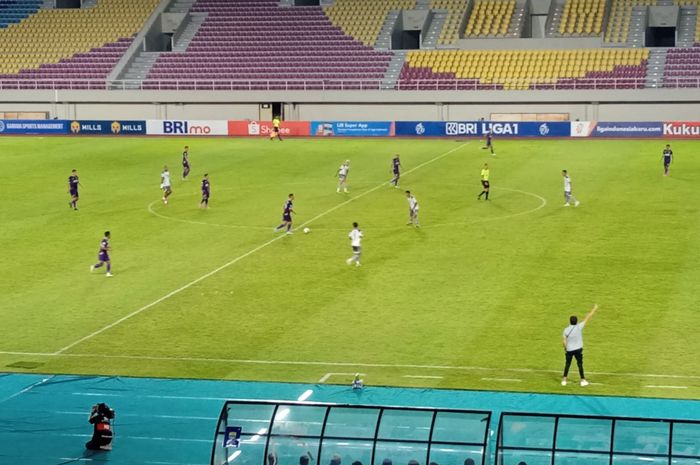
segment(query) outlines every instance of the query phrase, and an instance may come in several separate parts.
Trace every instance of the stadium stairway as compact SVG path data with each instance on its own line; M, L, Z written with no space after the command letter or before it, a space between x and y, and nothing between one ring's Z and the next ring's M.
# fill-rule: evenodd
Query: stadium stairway
M665 72L667 49L663 48L655 48L650 49L648 62L647 65L647 70L646 87L653 88L663 87L663 80Z
M681 47L692 47L696 41L697 16L698 8L697 6L686 6L684 5L680 7L679 20L679 25L677 31L677 37L676 46Z
M422 43L422 48L434 48L437 46L439 37L448 17L448 11L443 9L434 9L432 18L425 37Z
M390 10L387 14L385 18L378 36L375 43L375 48L382 50L391 50L392 32L400 14L400 10Z
M382 81L382 89L394 89L400 77L405 61L407 51L403 50L395 50L386 73Z

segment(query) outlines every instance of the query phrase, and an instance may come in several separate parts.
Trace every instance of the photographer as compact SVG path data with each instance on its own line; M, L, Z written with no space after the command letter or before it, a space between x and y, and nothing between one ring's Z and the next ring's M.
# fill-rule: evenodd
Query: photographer
M86 443L87 450L111 450L112 446L113 433L111 423L116 413L104 403L100 403L93 406L89 418L89 423L93 424L93 435L90 441Z

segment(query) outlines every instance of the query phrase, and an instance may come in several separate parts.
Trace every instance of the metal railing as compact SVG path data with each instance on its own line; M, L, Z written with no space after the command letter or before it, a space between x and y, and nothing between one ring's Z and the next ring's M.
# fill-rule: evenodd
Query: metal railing
M394 85L389 85L383 81L374 79L311 79L289 80L270 79L230 80L196 79L132 80L72 79L0 79L0 90L103 90L124 91L128 90L195 91L361 91L371 90L392 91L448 91L541 90L613 90L640 89L649 87L646 78L598 78L564 79L550 83L533 83L529 80L510 80L489 83L473 80L448 80L432 79L400 80ZM700 76L694 77L665 78L657 87L670 88L700 88Z

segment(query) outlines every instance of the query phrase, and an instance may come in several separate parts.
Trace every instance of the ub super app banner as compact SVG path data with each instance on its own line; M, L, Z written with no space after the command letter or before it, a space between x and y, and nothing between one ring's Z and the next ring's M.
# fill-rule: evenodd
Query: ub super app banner
M228 135L233 136L267 136L272 133L272 122L268 121L228 121ZM310 129L310 122L306 121L283 121L280 126L280 133L282 137L287 136L308 136L311 134Z

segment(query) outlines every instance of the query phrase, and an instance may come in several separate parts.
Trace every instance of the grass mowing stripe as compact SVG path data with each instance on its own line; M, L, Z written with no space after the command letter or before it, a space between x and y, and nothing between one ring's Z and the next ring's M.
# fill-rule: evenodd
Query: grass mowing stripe
M83 342L88 340L112 328L162 302L174 296L200 282L214 275L249 256L265 248L286 236L282 235L274 238L257 247L209 272L154 301L99 329L65 346L54 353L54 355L60 355ZM385 181L378 185L327 210L319 214L298 226L295 230L302 228L352 202L367 195L376 191L385 185ZM421 168L437 161L458 150L467 145L467 142L460 145L422 163L404 173L405 176Z

